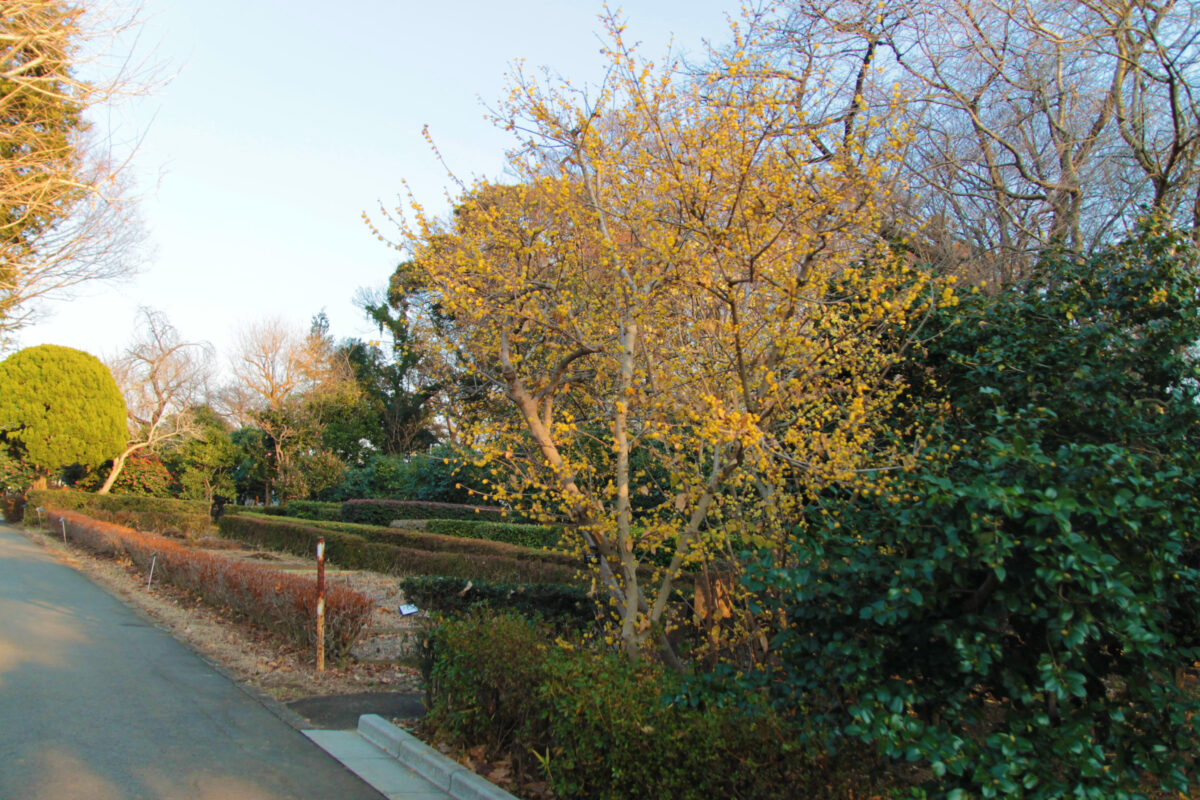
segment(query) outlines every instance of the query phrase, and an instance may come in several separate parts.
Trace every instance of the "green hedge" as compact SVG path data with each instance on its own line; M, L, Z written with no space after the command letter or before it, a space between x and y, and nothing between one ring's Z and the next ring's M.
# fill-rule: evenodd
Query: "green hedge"
M553 634L516 616L483 614L468 618L446 620L431 631L424 650L428 697L425 724L437 739L465 749L483 746L488 757L510 756L518 770L540 774L560 800L624 800L628 798L703 799L714 798L808 798L812 800L881 795L866 771L872 759L849 746L841 757L801 751L780 718L750 697L729 706L684 705L672 700L684 694L678 678L647 662L635 664L621 654L599 654L580 646L562 647L551 644Z
M387 526L394 520L405 519L470 519L499 522L504 520L506 511L502 508L419 501L361 499L348 501L341 505L341 521Z
M417 605L423 610L462 616L482 606L497 610L510 610L525 616L537 616L549 622L578 629L589 627L601 613L602 608L584 587L555 584L509 584L440 576L417 576L403 579L401 586L406 600Z
M317 537L325 537L327 558L339 567L402 575L437 575L520 583L577 583L577 569L555 556L499 543L469 541L464 544L490 547L490 552L468 552L461 548L436 550L413 546L409 542L425 543L434 536L430 534L409 534L410 540L392 533L393 541L406 542L401 545L369 540L357 533L344 532L312 524L242 514L220 519L220 532L224 536L271 549L303 555L315 554ZM496 548L509 548L503 555Z
M458 537L412 530L351 523L289 518L283 520L273 517L274 521L356 535L371 542L434 551L449 551L479 555L492 555L523 560L545 561L575 568L580 563L577 559L563 553L552 552L496 541ZM256 517L255 512L247 511L240 516Z
M464 538L481 539L537 548L556 546L563 535L563 528L531 524L474 520L440 519L428 519L423 526L423 530L433 533Z
M27 501L30 506L71 510L99 509L109 511L126 511L207 515L209 510L208 504L201 500L187 500L110 494L105 495L68 489L55 489L53 490L31 490L27 495Z
M341 503L311 501L305 500L293 500L286 504L286 516L311 520L336 521L341 520Z
M204 533L212 526L208 505L203 501L190 501L168 498L119 495L104 495L67 489L30 491L27 496L26 513L38 508L80 511L95 519L147 531L196 535Z

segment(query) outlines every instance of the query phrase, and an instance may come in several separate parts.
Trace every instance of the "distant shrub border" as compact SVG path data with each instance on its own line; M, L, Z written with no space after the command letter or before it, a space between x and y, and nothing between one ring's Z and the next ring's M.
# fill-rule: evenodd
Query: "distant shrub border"
M404 519L470 519L497 522L505 520L506 510L499 507L477 506L434 502L362 499L347 501L341 505L341 519L346 522L371 524L387 527L393 520Z
M38 508L81 511L96 519L145 531L191 535L202 535L212 526L208 505L203 501L188 501L168 498L116 495L104 495L68 489L30 491L27 496L27 510Z
M341 503L293 500L286 504L287 516L314 520L333 521L341 520Z
M47 509L50 528L63 530L70 541L98 555L111 556L126 555L143 570L149 570L153 559L155 579L165 581L197 594L207 603L228 609L249 622L301 647L315 646L316 594L315 580L194 550L164 537L93 519L73 511ZM328 657L336 659L345 656L360 636L371 618L373 603L363 594L331 584L326 590L325 623L325 648Z
M556 545L562 537L563 530L561 526L550 526L505 522L498 522L470 519L429 519L423 523L423 530L433 533L464 538L480 539L508 543L531 548L550 547Z
M349 533L330 527L240 513L220 520L220 535L270 549L304 555L314 554L318 536L326 539L326 557L338 567L401 575L436 575L519 583L579 583L578 570L567 557L494 542L455 539L428 534L386 530Z
M526 561L544 561L576 568L580 563L579 559L568 554L485 539L468 538L425 532L423 524L414 525L412 529L387 527L345 522L291 518L265 517L250 510L239 515L270 523L315 528L322 530L353 535L375 543L433 551L444 551L487 556L499 556Z

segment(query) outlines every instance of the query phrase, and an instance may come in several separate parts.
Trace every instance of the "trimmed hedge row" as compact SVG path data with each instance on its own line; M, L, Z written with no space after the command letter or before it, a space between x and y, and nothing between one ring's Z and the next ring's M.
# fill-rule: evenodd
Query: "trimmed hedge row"
M66 489L53 490L33 490L28 493L25 511L29 513L38 508L81 511L96 519L140 530L179 535L198 535L207 532L212 526L207 504L202 501L189 501L167 498L113 495L105 495Z
M293 500L286 504L287 516L313 520L332 521L341 521L341 503L298 500Z
M423 530L433 533L456 537L487 540L534 548L549 547L556 546L564 534L562 526L547 526L531 524L474 520L438 519L428 519L422 525Z
M405 519L472 519L498 522L505 519L505 508L420 501L362 499L347 501L341 505L341 521L386 526L394 520Z
M188 515L208 515L209 506L202 500L182 500L178 499L109 494L105 495L69 489L55 489L51 490L33 490L27 493L28 505L67 510L99 509L109 511L127 511L183 514Z
M164 537L93 519L76 512L49 509L47 513L52 529L64 528L68 540L97 554L110 557L124 555L146 571L153 561L155 579L169 582L198 595L208 603L228 609L249 622L302 647L312 647L316 641L316 583L312 579L191 549ZM325 647L328 657L339 658L347 654L370 620L374 604L365 595L336 585L326 587L325 624Z
M525 616L537 616L549 622L578 629L586 628L595 622L603 608L584 587L555 584L508 584L441 576L417 576L405 578L400 584L406 600L419 606L424 610L454 615L462 615L482 606L495 610L509 610Z
M457 537L425 532L419 529L389 528L363 524L289 518L281 520L275 517L269 521L315 528L358 536L370 542L434 551L447 551L489 556L500 556L522 560L546 561L572 567L578 566L579 560L568 555L496 541ZM246 512L240 516L256 517L254 512Z
M442 536L443 542L433 544L434 535L397 531L383 534L392 537L390 541L370 541L359 532L350 533L319 525L243 514L220 519L220 535L270 549L304 555L314 554L318 537L325 537L327 558L333 563L346 569L361 569L396 575L437 575L520 583L578 583L577 570L565 557L493 542L455 540ZM471 553L463 544L477 548ZM431 544L444 549L432 549ZM478 552L485 546L488 552Z

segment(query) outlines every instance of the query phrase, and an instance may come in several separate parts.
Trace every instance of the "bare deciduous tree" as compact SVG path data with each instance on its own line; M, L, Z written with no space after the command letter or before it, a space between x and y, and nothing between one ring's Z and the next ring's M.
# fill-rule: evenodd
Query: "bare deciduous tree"
M143 306L139 311L139 330L130 346L109 367L125 397L131 439L125 450L115 458L110 473L98 492L104 494L109 492L129 456L140 450L150 450L165 442L190 436L194 431L191 409L201 402L206 392L211 374L212 348L208 343L183 341L176 330L161 312Z
M81 52L126 31L135 21L103 22L80 3L39 0L0 0L0 337L28 322L34 299L58 295L79 283L125 276L137 265L142 231L135 218L126 173L127 159L115 158L107 144L94 135L87 111L123 93L136 91L129 63L108 80L91 81L80 78Z
M823 101L800 110L820 151L832 153L866 118L900 114L907 129L907 145L897 170L896 235L929 260L1001 283L1022 278L1040 250L1053 245L1084 252L1118 237L1147 208L1162 210L1186 226L1200 222L1200 177L1195 166L1200 147L1200 51L1196 48L1198 3L1193 0L1035 0L1019 3L979 0L919 1L889 7L867 0L792 0L769 7L753 18L745 40L758 42L755 76L819 86Z

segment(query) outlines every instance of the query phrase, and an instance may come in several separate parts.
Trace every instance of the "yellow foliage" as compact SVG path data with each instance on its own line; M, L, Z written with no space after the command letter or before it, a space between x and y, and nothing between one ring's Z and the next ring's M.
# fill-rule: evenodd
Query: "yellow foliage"
M520 180L511 186L480 182L464 193L449 219L432 218L415 204L399 220L404 240L452 324L438 339L455 369L467 369L504 393L515 413L478 422L474 442L505 466L493 489L497 496L567 516L581 527L622 617L621 640L635 654L661 630L672 584L686 565L734 558L735 547L780 545L791 533L794 507L833 483L867 485L877 469L900 461L880 447L887 412L904 386L890 375L910 333L934 305L954 302L950 287L935 292L928 278L896 256L880 236L884 164L871 162L853 139L842 153L824 154L795 132L806 111L795 85L745 78L746 63L732 59L723 66L736 80L693 80L635 57L610 18L609 80L592 95L537 81L518 70L497 121L524 137L508 166ZM671 563L649 587L637 568L646 554L672 553ZM666 497L659 506L634 509L630 498ZM737 624L749 640L758 628L748 617Z

